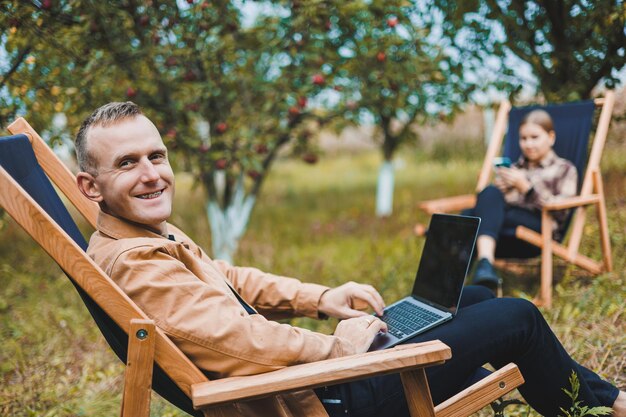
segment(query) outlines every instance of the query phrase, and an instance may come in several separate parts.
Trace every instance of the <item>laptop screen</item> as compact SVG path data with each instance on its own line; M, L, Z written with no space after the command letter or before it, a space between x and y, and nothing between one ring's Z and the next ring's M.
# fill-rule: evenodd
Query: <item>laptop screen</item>
M464 281L470 264L480 219L475 217L435 214L431 219L413 290L413 296L422 301L439 308L455 313L457 308Z

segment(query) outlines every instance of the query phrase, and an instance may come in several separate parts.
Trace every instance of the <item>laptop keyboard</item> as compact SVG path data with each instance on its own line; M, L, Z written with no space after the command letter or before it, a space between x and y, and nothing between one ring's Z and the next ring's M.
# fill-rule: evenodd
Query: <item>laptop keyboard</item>
M419 306L409 302L403 302L387 309L381 318L388 326L388 332L396 337L401 338L435 322L442 318L441 316Z

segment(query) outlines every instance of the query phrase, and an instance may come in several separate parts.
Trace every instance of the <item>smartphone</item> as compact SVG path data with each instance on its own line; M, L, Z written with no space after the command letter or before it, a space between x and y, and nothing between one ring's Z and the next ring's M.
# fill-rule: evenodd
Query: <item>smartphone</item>
M495 167L504 167L508 168L511 166L511 162L510 158L506 157L495 157L493 162Z

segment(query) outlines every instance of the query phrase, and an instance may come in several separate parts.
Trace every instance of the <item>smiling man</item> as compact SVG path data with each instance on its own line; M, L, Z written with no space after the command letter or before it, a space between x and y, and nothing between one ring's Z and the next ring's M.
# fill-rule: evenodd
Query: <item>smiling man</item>
M81 172L77 174L77 183L83 194L100 205L97 229L90 241L88 253L119 286L172 340L196 365L213 378L261 373L300 363L313 362L367 351L377 333L385 330L385 324L378 319L354 308L357 301L366 303L380 315L384 307L383 299L372 286L352 282L333 288L266 273L254 268L238 267L210 258L184 233L167 222L171 214L174 189L174 176L158 130L133 102L107 104L98 109L83 122L76 139L76 149ZM510 361L518 365L526 381L519 390L531 406L544 415L557 415L560 408L572 405L563 391L573 370L581 382L579 398L587 406L613 405L617 417L626 417L626 394L577 363L568 355L539 312L530 302L518 299L495 299L486 288L469 287L465 290L457 316L447 323L415 337L408 342L440 339L451 347L454 357L443 365L427 370L434 401L438 403L460 391L478 368L488 362L499 368ZM332 416L409 416L399 375L389 375L320 390L317 394ZM304 392L240 405L241 415L274 415L311 416L324 415L314 393ZM330 316L341 320L331 336L273 321L277 319L297 316L320 318Z
M82 152L88 157L81 164L86 172L80 172L77 176L79 186L82 192L92 200L99 203L103 211L117 217L122 217L131 222L142 225L159 234L163 234L167 231L166 220L170 217L174 190L174 175L168 161L167 150L156 127L142 114L134 117L123 117L121 122L102 123L91 127L89 131L90 143L88 152ZM84 141L77 142L77 147L86 145ZM78 134L84 138L84 131Z

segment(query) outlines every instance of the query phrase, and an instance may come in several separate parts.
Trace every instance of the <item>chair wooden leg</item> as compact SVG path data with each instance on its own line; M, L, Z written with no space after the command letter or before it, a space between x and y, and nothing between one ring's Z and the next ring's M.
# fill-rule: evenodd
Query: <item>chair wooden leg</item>
M551 218L547 211L542 211L542 242L541 277L541 281L540 296L537 304L549 308L551 307L552 299L552 271L553 267L552 250L552 223Z
M577 207L575 212L572 224L571 229L568 246L568 254L566 259L571 259L575 257L579 250L582 239L583 231L585 223L586 211L586 207Z
M503 367L435 407L436 417L465 417L472 413L476 412L514 389L524 383L523 377L517 366L512 363Z
M552 240L551 250L553 254L586 270L596 275L601 273L603 265L599 262L597 262L577 252L573 258L569 256L569 249ZM543 239L542 235L531 230L523 226L518 226L516 230L516 237L540 248L543 249Z
M410 414L413 417L435 417L435 413L426 375L424 369L418 369L411 371L403 372L400 374L404 389Z
M594 187L600 198L597 208L597 213L600 230L600 236L603 258L604 270L608 272L612 271L612 258L607 216L606 208L606 204L604 196L603 184L599 170L593 170L593 177Z
M130 323L127 363L121 413L121 417L149 417L150 413L150 404L151 388L155 349L155 328L153 320L133 319Z

